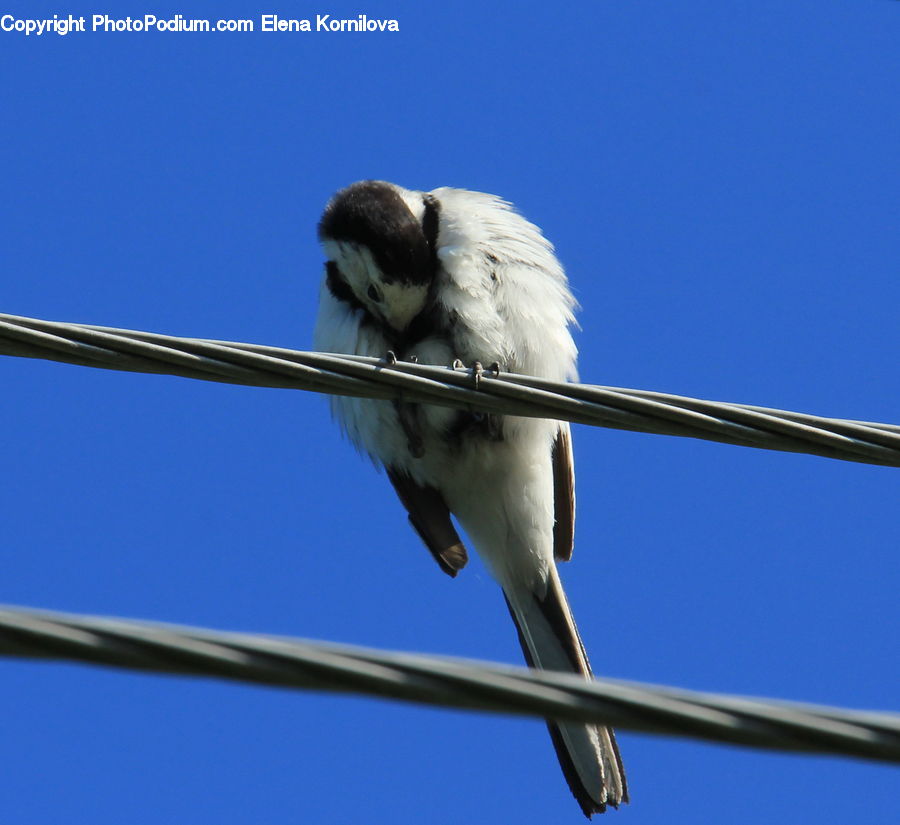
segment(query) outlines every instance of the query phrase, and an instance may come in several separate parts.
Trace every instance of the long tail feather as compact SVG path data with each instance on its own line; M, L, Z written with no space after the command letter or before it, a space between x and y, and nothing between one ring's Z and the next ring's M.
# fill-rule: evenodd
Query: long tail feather
M590 679L592 671L556 570L552 568L546 595L542 598L532 592L507 587L504 591L508 607L515 623L525 658L530 667L578 673ZM628 801L627 785L621 759L612 728L598 725L585 725L548 721L547 725L563 772L573 794L587 817Z

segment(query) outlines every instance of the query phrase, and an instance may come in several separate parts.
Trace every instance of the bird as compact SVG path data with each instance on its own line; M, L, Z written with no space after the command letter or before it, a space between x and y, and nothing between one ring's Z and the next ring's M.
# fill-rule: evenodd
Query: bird
M577 305L552 244L505 199L482 192L446 187L423 193L381 180L363 180L341 189L328 201L318 225L318 238L326 258L314 334L316 350L469 369L475 380L502 372L537 376L556 381L577 380L577 351L571 332ZM570 560L573 551L575 504L572 442L569 422L473 412L405 401L331 396L332 412L351 441L384 468L414 528L442 571L454 578L468 561L468 550L451 518L452 514L502 590L528 666L592 677L591 668L557 570L557 562ZM550 735L568 785L586 817L629 801L624 769L613 730L603 725L547 721Z

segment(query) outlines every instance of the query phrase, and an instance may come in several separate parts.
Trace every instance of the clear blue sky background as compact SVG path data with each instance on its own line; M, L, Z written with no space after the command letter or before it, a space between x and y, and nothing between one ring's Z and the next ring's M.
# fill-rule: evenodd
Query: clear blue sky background
M423 190L449 184L500 193L514 202L553 239L583 307L579 340L583 380L877 421L898 421L900 3L883 0L810 0L582 2L551 6L457 2L117 4L113 10L79 1L61 6L12 1L2 9L21 17L56 12L241 17L369 14L399 18L400 34L0 34L2 194L0 312L309 349L321 266L314 225L329 194L356 179L377 176ZM477 560L455 582L442 575L412 533L387 481L343 442L320 396L1 358L0 437L3 472L0 600L4 602L519 662L515 635L498 590ZM898 470L672 438L578 427L575 434L580 508L575 559L562 573L597 672L626 679L898 711ZM3 661L0 665L0 823L539 823L581 822L540 722L77 666ZM900 773L896 768L621 734L634 803L606 818L621 823L896 822Z

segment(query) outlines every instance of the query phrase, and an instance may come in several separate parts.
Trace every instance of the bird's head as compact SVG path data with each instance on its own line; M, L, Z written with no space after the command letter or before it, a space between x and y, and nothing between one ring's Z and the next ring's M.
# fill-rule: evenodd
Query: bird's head
M395 332L402 333L410 323L426 306L435 273L435 248L437 229L437 207L428 197L381 181L362 181L338 192L327 205L318 227L319 237L328 259L326 265L329 288L335 296L366 312Z

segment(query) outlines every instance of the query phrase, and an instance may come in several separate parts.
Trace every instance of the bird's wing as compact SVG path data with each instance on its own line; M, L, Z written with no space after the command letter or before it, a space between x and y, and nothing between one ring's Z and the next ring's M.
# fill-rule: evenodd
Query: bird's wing
M464 567L468 559L467 551L451 521L449 510L440 492L433 487L419 484L402 471L387 466L387 474L405 508L408 512L410 522L442 570L453 578Z
M440 224L438 256L446 281L439 300L452 321L457 358L476 359L487 365L497 360L502 370L562 381L575 378L576 349L568 328L574 321L575 300L568 288L565 274L550 245L538 228L516 212L510 204L493 195L447 188L432 192L440 204Z
M570 561L574 545L575 497L574 478L574 461L572 447L570 426L568 422L560 422L558 432L553 446L552 457L554 492L554 504L555 520L553 534L554 557L560 561Z

